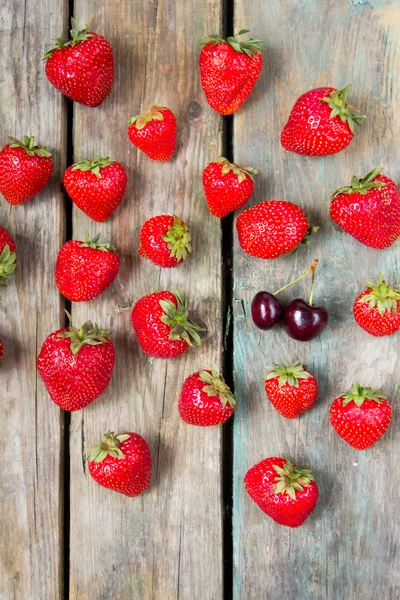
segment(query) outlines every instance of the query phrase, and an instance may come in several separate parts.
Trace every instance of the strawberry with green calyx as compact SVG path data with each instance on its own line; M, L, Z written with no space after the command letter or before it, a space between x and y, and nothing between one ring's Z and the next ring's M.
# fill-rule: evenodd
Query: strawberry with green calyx
M368 333L373 336L380 337L396 333L400 328L400 290L392 286L387 285L383 274L379 273L376 281L366 283L366 288L356 299L354 303L353 310L354 317L358 325Z
M141 256L149 259L156 265L166 268L170 268L175 267L185 261L192 249L191 244L191 237L187 225L180 219L176 216L164 215L160 215L148 219L143 225L140 232L140 243L138 251Z
M291 419L308 410L315 404L318 393L318 386L315 377L310 371L306 370L300 362L296 361L293 365L286 362L282 365L275 364L269 367L270 371L265 380L265 390L268 398L274 407L285 417Z
M14 240L7 230L0 226L0 287L6 285L7 281L14 275L16 268L16 245Z
M152 105L142 114L131 118L129 122L128 137L133 144L153 160L158 161L166 161L170 160L174 153L176 148L177 126L175 117L169 109L163 106L157 105Z

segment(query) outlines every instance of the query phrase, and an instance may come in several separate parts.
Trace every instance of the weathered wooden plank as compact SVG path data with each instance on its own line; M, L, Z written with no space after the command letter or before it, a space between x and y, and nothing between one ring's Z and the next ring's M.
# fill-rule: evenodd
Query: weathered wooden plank
M67 2L44 0L27 5L23 0L0 2L0 26L2 83L0 89L0 114L1 146L7 143L7 136L35 135L38 141L49 146L53 153L54 170L51 182L39 196L22 206L12 207L0 198L0 224L8 229L17 242L18 264L16 276L8 286L0 290L0 337L5 341L5 354L0 369L3 442L0 478L0 597L6 599L14 598L59 600L62 591L62 478L63 418L61 412L51 401L36 371L36 356L46 336L63 322L61 301L53 277L53 267L64 229L64 207L62 190L59 181L65 158L65 102L46 80L42 60L44 43L64 30Z
M218 155L220 143L219 118L208 108L202 93L197 69L198 41L209 30L218 30L220 19L219 0L176 2L113 1L97 6L90 28L107 36L115 50L116 78L112 94L98 110L75 106L74 129L75 160L106 154L126 165L129 179L126 196L120 208L107 223L99 227L78 211L74 212L73 237L80 239L89 232L100 231L118 247L122 260L120 274L110 290L101 297L87 304L71 307L76 322L89 317L111 327L117 352L117 366L111 383L105 394L85 410L72 416L71 437L71 598L156 599L188 598L219 599L222 593L222 564L220 476L221 429L203 430L181 424L177 410L177 400L184 378L200 368L219 360L221 336L220 303L220 224L209 215L202 193L201 172L207 162ZM147 359L138 348L130 321L130 304L145 294L159 290L176 288L189 293L197 313L203 316L209 328L209 339L203 348L170 362ZM151 447L154 473L150 490L134 500L97 487L86 471L85 460L89 445L110 428L136 431L146 438ZM194 251L186 264L172 271L161 270L137 255L139 228L149 216L175 212L191 226ZM179 150L171 163L154 163L134 148L127 139L128 118L152 103L164 103L176 114L179 130ZM76 4L77 17L83 21L92 18L91 4L80 0Z
M352 318L352 303L366 281L382 270L392 280L399 281L399 244L384 252L368 249L332 226L329 217L329 193L339 185L346 184L354 173L362 175L375 166L383 166L387 174L396 179L398 173L400 121L398 111L400 92L396 76L400 66L400 2L305 1L273 0L265 4L256 0L236 0L236 30L244 25L266 42L266 68L254 93L235 118L235 158L239 164L249 164L260 169L253 202L274 198L292 200L312 212L321 230L311 249L300 249L295 256L268 262L247 257L236 244L235 259L235 360L237 407L235 414L234 511L234 598L250 600L264 598L363 599L396 598L400 595L399 559L396 548L400 525L397 515L397 457L399 446L396 430L400 337L373 339L357 327ZM352 82L352 101L369 115L356 138L345 152L328 158L309 158L287 153L280 147L279 135L295 99L304 91L322 85L343 86ZM320 500L314 515L298 530L288 530L270 521L246 495L242 479L248 468L266 456L287 456L314 467L320 488ZM251 324L250 305L253 294L263 288L273 291L305 269L316 255L321 258L315 301L327 307L331 316L330 327L319 339L305 345L288 339L282 330L262 333ZM373 448L360 453L347 446L330 427L328 413L331 401L357 379L375 387L382 386L392 400L395 415L389 433ZM308 364L320 383L320 395L316 408L292 422L281 417L267 401L263 387L266 363L297 358ZM292 293L306 295L306 285Z

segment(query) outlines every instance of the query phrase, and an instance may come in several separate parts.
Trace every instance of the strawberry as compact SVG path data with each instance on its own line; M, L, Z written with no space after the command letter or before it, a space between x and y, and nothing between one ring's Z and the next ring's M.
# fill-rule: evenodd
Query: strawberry
M300 96L296 102L291 112L287 123L281 132L281 144L286 150L301 154L313 156L323 156L340 152L350 143L355 132L355 127L366 115L357 115L352 111L353 107L347 103L347 99L350 86L340 90L330 87L324 87L311 90Z
M131 118L129 122L128 136L133 145L135 146L153 160L158 161L169 161L174 154L176 147L177 128L175 116L168 108L158 105L152 105L142 114Z
M385 395L380 390L376 391L371 388L363 388L357 381L347 393L335 399L330 408L330 422L337 433L341 437L352 447L359 450L363 450L375 444L380 437L386 432L390 423L392 415L392 408Z
M387 285L383 274L379 273L377 280L366 284L366 288L355 300L353 309L354 317L358 325L368 333L373 336L380 337L396 333L400 328L400 290L394 287Z
M316 401L318 393L318 388L316 380L312 373L304 368L298 360L292 364L286 362L282 365L275 364L270 368L270 372L267 376L265 382L265 390L268 398L274 407L286 418L292 419L313 407Z
M89 471L93 479L102 486L130 497L138 496L146 490L151 480L152 464L150 450L146 441L138 434L131 432L124 432L116 435L112 432L107 432L101 442L92 446L88 463Z
M234 407L236 403L230 390L216 367L211 370L207 370L199 371L193 374L186 379L183 385L179 400L178 408L181 419L186 423L201 426L211 426L221 424L228 420L234 411Z
M83 160L67 168L64 174L64 185L69 195L75 204L94 221L102 222L109 218L121 202L125 192L127 183L127 176L125 170L121 164L108 158L96 157L91 160Z
M92 239L88 238L86 242L71 240L64 244L59 252L57 257L55 277L57 286L61 294L73 302L80 302L90 300L96 297L109 287L118 273L120 262L114 247L109 244L98 244L100 233Z
M140 232L140 243L138 251L141 256L149 259L155 264L161 267L168 268L175 267L184 262L191 250L191 237L187 225L176 216L164 215L160 215L148 219L143 225Z
M16 268L16 245L14 240L7 230L0 226L0 287L5 285L10 278L14 275Z
M80 329L73 327L71 320L71 316L67 313L71 323L68 328L58 330L50 334L46 339L38 356L37 367L52 400L59 406L67 411L75 411L83 408L92 402L102 394L109 384L113 372L115 361L115 352L113 344L109 338L110 332L99 328L97 324L93 325L91 321L87 321Z
M72 39L56 38L56 45L50 48L45 55L46 65L45 69L47 78L53 86L73 101L92 107L99 106L106 97L110 94L114 78L114 63L112 49L107 39L96 33L88 32L88 27L80 28L75 19L71 19L72 28L70 32Z
M301 242L307 243L306 238L308 234L315 232L317 228L310 228L307 218L303 210L291 202L276 200L262 202L242 212L237 219L236 224L240 245L246 253L260 258L271 259L293 252Z
M29 200L42 191L49 181L52 171L53 165L50 153L45 146L36 145L34 137L24 136L23 142L11 137L9 138L11 142L2 149L0 153L0 191L8 203L12 205L19 205Z
M372 248L383 249L391 246L397 239L400 234L400 192L394 181L381 174L382 169L375 169L360 179L354 176L350 186L341 188L334 192L330 208L330 216L334 222L361 243Z
M279 524L294 528L300 526L306 520L317 504L319 492L310 468L296 467L286 459L278 457L272 457L263 460L251 468L246 474L244 480L246 490L255 503L270 517Z
M204 169L202 179L203 187L209 210L216 217L223 218L233 211L243 206L252 195L254 187L253 177L257 174L257 170L249 167L242 168L235 164L229 162L225 157L219 157L217 161L211 163Z
M201 345L201 340L198 332L203 331L201 327L189 319L187 297L182 298L176 291L175 295L167 290L143 296L134 306L131 317L132 324L142 351L149 356L156 358L173 358L185 353L192 345Z
M243 28L237 35L229 37L225 40L217 35L211 35L201 43L205 46L201 50L199 61L202 87L208 103L214 110L223 115L228 115L236 112L247 98L251 92L261 72L262 66L262 57L260 53L262 46L261 40L249 38L240 42L239 37L250 31Z

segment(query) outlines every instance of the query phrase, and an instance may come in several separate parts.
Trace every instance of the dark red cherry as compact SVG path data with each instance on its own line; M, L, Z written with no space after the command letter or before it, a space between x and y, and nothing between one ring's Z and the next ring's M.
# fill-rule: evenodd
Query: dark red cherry
M260 291L254 296L251 307L252 318L255 325L262 330L268 330L274 327L279 322L282 320L284 310L281 304L273 294L265 291Z
M321 307L313 306L301 299L296 299L287 305L284 312L283 323L285 330L291 338L301 341L308 341L318 336L324 330L328 323L328 314L327 310Z

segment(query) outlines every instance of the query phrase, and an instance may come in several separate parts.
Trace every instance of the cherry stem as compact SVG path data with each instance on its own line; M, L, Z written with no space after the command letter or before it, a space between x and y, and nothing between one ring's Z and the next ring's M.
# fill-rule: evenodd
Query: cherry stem
M315 270L318 263L319 258L316 258L313 262L311 266L299 277L293 281L287 284L272 294L274 295L274 296L287 289L293 285L297 283L305 277L311 272L312 272L313 276L312 288L310 300L310 304L311 304L312 296L313 296L314 286Z
M315 271L318 263L318 259L316 262L314 261L313 265L310 267L312 272L312 283L310 296L309 301L309 305L312 306L312 302L314 293L315 283Z

